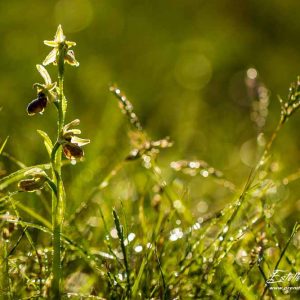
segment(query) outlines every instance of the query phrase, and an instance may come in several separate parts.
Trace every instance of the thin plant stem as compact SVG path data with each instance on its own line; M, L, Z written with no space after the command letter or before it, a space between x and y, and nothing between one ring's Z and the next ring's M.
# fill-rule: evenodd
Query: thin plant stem
M58 55L58 84L59 86L58 101L56 106L58 111L58 122L57 141L54 146L51 155L53 176L53 180L57 188L57 196L53 191L52 196L52 220L53 242L53 255L52 268L53 280L51 288L52 288L52 297L59 300L61 297L61 289L62 285L61 283L62 277L61 254L61 239L62 227L64 219L65 199L65 195L63 182L61 174L61 169L62 165L61 161L62 151L59 141L65 120L66 102L63 91L64 71L64 47L60 47Z

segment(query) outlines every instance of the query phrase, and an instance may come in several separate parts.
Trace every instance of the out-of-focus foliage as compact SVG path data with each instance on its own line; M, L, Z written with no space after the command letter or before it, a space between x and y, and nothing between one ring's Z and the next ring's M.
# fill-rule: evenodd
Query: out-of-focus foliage
M115 161L121 160L129 148L124 128L124 122L108 89L109 84L117 83L133 102L143 124L154 137L170 136L174 142L174 148L164 153L162 158L165 166L173 159L203 159L225 172L229 178L235 178L240 185L247 176L255 150L256 128L250 117L252 101L245 84L245 71L250 67L255 67L271 94L270 110L267 125L267 134L273 128L278 116L280 107L276 95L286 96L290 81L300 73L300 43L296 37L300 27L295 14L300 5L294 1L221 1L96 1L88 0L34 1L18 1L0 2L2 46L0 50L1 59L0 88L1 123L0 132L1 139L10 136L6 151L28 164L38 163L47 157L35 128L41 129L55 136L55 126L51 127L56 117L54 108L47 110L44 117L29 118L26 113L26 106L36 95L31 83L40 81L39 74L33 69L36 63L42 61L47 52L41 41L51 38L55 27L61 22L67 35L78 42L77 57L82 65L74 71L67 67L65 85L67 97L73 101L67 117L70 121L80 114L84 131L94 140L86 150L86 173L77 183L74 194L99 176L99 171L109 167ZM279 159L279 170L285 174L295 171L293 167L300 161L298 153L298 127L300 122L297 117L290 121L274 151ZM203 187L194 194L210 192L212 187ZM81 165L75 171L79 177ZM73 170L68 176L75 177Z
M85 149L85 161L74 166L64 166L64 174L67 197L66 233L90 251L103 256L105 236L112 235L112 247L118 247L112 208L116 206L126 215L120 218L128 233L133 232L137 236L132 257L135 270L130 274L136 281L146 258L138 256L150 238L146 234L154 230L152 222L163 231L160 239L155 241L159 253L170 256L176 253L164 266L164 256L157 258L154 249L147 252L147 259L155 262L157 274L161 272L175 272L173 266L182 261L183 271L169 280L170 290L178 284L178 295L184 295L184 290L198 296L211 275L218 279L224 276L223 295L240 290L245 297L252 298L251 291L245 291L238 279L251 271L237 266L244 266L244 256L248 256L247 264L251 266L251 254L254 266L262 246L268 249L267 262L271 264L279 256L291 233L300 210L298 176L300 163L299 148L299 135L300 117L297 111L280 132L272 150L271 181L261 183L256 194L252 190L247 197L253 199L259 213L266 211L260 219L256 220L257 228L246 233L258 211L247 202L248 213L242 225L245 238L240 244L227 240L224 245L238 254L235 259L232 253L216 275L198 271L207 262L198 260L195 269L190 269L191 282L185 281L185 258L191 256L188 248L196 245L199 237L187 234L191 224L223 208L235 199L234 193L244 185L258 157L260 133L264 131L266 139L270 136L280 117L280 105L276 95L286 99L290 82L300 74L300 24L298 16L300 4L294 0L279 1L239 1L169 0L165 1L77 0L44 1L32 0L0 1L0 123L0 147L9 135L0 163L0 177L27 166L48 163L48 155L37 129L47 132L52 140L55 135L56 112L51 106L42 115L27 116L26 105L37 96L31 85L41 79L34 65L42 62L47 53L42 41L50 38L58 24L62 24L66 35L77 42L76 55L81 67L72 70L67 65L65 77L65 93L71 104L67 116L67 122L80 116L82 133L92 141ZM117 101L109 90L109 85L117 83L133 104L143 127L155 142L169 135L173 148L163 149L157 158L163 174L150 174L137 162L124 160L135 146L129 143L141 137L131 133L128 139L126 118L119 111ZM15 196L25 221L33 221L48 226L49 195L43 191L37 194ZM86 292L96 279L87 275L96 266L73 261L71 253L67 259L66 284L71 292L73 282L87 283ZM157 218L160 205L167 210L168 197L174 202L175 211L169 221ZM48 235L33 232L34 243L49 248L50 242ZM104 277L106 268L113 274L117 274L118 263L102 263L99 274ZM180 197L180 201L175 195L161 196L164 179ZM258 269L248 277L248 285L255 284L263 278ZM213 223L209 238L200 248L213 241L217 231ZM180 163L192 168L186 174L176 173ZM6 198L1 203L1 213L12 205ZM165 279L158 274L152 286ZM276 229L264 227L269 219ZM292 253L297 253L298 233ZM185 253L181 253L181 244L188 245ZM52 78L56 77L55 68L49 69ZM178 253L171 244L178 240ZM114 277L104 288L110 290ZM104 227L101 214L107 223L108 233ZM143 291L149 296L148 286L142 286ZM99 295L103 286L95 284ZM23 264L26 260L26 255L18 258ZM29 266L31 272L36 272L37 266ZM20 247L30 248L23 240ZM258 99L265 99L264 105L260 106ZM12 192L17 188L12 185L7 189ZM164 288L164 296L168 297L168 288ZM44 251L42 259L48 261ZM79 251L74 244L74 252Z
M244 83L244 72L249 66L257 68L267 87L272 91L271 118L276 118L279 107L276 98L277 94L284 95L291 80L298 75L300 67L300 43L296 37L300 29L296 16L300 4L294 1L221 1L104 1L81 0L41 1L12 1L0 3L1 24L0 31L2 41L0 86L1 122L0 136L3 138L9 134L12 138L8 146L26 161L38 161L43 150L36 146L40 138L33 132L37 126L45 128L50 120L54 120L55 112L47 112L47 118L30 119L24 112L28 101L36 97L31 82L39 82L39 74L33 71L35 64L43 59L47 52L41 41L51 37L58 23L62 24L67 35L78 42L77 57L81 64L80 68L73 72L67 70L66 88L68 97L74 101L69 119L81 112L86 131L91 132L95 140L89 151L88 159L93 160L101 155L107 146L123 149L124 139L114 136L122 122L108 89L108 85L115 82L134 100L136 108L145 124L155 136L171 135L176 144L176 155L208 159L215 165L233 170L238 173L242 170L239 155L240 145L255 136L249 116L249 102ZM285 134L283 151L297 154L297 137ZM294 120L289 132L297 133L298 121ZM24 152L22 147L16 145L16 139L21 144L27 143L28 150ZM288 163L299 159L291 154Z

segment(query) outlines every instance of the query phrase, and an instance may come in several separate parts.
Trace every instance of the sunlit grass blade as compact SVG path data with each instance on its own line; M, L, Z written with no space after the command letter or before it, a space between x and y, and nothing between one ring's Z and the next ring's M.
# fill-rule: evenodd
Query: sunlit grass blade
M1 155L7 142L9 138L8 136L2 144L0 148L0 155Z

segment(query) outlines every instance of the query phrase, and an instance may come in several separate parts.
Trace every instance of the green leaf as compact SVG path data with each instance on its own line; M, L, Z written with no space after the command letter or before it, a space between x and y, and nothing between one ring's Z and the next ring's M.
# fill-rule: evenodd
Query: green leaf
M7 137L0 148L0 155L4 149L5 146L7 142L9 137Z
M53 147L53 145L51 140L48 135L44 131L38 130L36 131L41 135L44 140L44 144L49 155L51 158L51 154Z

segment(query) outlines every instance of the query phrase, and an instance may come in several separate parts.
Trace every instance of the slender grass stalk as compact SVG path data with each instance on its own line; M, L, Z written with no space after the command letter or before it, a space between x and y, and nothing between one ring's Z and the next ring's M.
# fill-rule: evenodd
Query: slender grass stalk
M42 272L43 268L41 259L37 249L34 243L30 234L27 229L29 228L26 226L22 226L23 228L23 232L16 244L11 250L8 255L11 255L14 251L18 245L21 241L23 237L23 235L26 235L26 237L29 243L36 255L39 266L38 283L39 281L39 292L41 295L42 287ZM20 215L17 209L15 201L12 197L9 197L11 205L18 219L20 219Z
M3 241L2 254L2 259L1 263L2 267L1 278L1 294L2 294L0 299L8 299L8 300L12 299L11 282L10 283L9 272L9 266L7 254L8 254L7 243L7 241Z
M123 227L120 222L119 217L114 209L113 210L113 215L116 228L123 256L125 269L126 273L127 287L127 296L129 296L130 298L131 292L130 273L130 270L128 261L127 254L124 237L124 231Z

